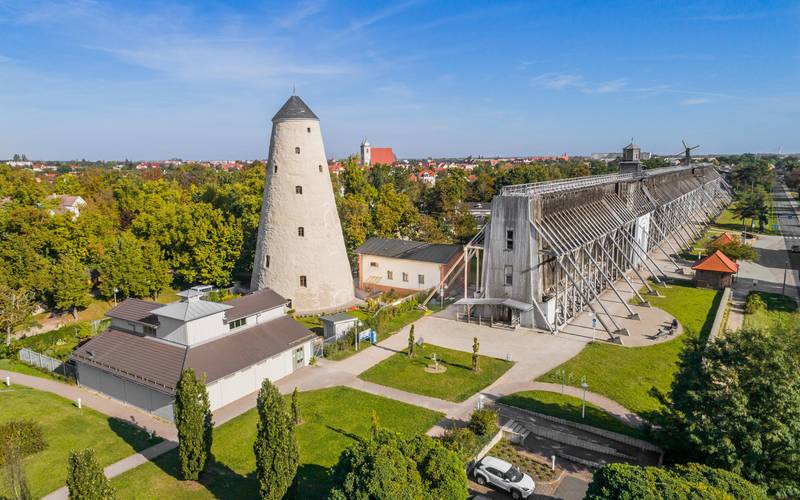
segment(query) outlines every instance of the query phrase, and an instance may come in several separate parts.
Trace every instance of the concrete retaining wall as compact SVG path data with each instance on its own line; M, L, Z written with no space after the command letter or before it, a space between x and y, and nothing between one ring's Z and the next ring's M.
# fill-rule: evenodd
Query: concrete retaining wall
M494 403L498 410L502 412L527 416L529 418L539 418L557 423L565 426L572 427L587 432L633 447L646 451L662 454L663 450L657 446L645 441L625 435L587 425L574 422L556 417L511 406L500 403Z
M731 296L731 287L726 287L723 291L721 299L716 312L714 321L706 343L713 341L725 327L723 323L725 316L725 311Z

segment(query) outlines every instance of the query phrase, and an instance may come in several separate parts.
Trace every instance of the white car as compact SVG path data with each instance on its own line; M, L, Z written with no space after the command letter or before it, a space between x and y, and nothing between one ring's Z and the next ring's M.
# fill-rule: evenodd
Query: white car
M477 463L473 471L473 474L477 483L481 485L490 484L508 491L515 500L527 498L533 493L535 486L533 479L528 475L521 472L510 463L494 457L486 456Z

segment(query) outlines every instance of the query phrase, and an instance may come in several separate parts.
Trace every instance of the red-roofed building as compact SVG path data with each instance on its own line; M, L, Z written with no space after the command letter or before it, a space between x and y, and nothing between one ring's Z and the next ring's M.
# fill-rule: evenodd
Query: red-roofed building
M734 241L734 239L729 233L725 232L714 239L711 243L711 245L718 246L726 245Z
M695 271L694 280L695 285L699 287L719 289L731 286L732 277L738 270L738 265L718 249L715 252L703 258L691 267Z
M360 146L360 156L362 165L369 167L380 164L393 166L396 163L397 159L391 147L372 147L369 142L365 139Z

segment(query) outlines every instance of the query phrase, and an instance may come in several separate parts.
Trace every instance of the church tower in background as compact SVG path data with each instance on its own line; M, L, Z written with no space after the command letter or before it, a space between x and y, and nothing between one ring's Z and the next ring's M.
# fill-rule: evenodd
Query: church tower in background
M269 155L251 286L252 291L269 287L292 302L292 307L299 313L324 312L340 310L354 303L354 285L332 187L318 118L298 96L292 95L273 118Z

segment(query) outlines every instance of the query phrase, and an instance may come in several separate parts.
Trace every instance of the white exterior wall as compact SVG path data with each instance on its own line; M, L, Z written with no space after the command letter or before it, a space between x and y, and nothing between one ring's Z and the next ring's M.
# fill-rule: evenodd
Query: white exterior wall
M111 318L111 328L116 329L120 329L125 331L129 331L141 334L145 333L144 332L144 325L134 322L120 319L116 318Z
M361 280L364 286L377 285L398 289L427 290L438 285L441 279L440 272L441 264L367 255L362 255ZM402 272L408 273L408 283L402 280ZM424 275L424 284L419 284L418 274ZM393 275L392 279L387 278L387 271L392 271ZM377 263L378 267L371 267L373 262ZM373 277L380 277L376 281Z
M211 410L215 410L247 395L259 390L264 379L274 382L292 373L295 369L293 354L295 349L300 347L304 348L304 361L302 366L307 366L311 357L311 342L309 341L247 368L211 383L207 384Z
M157 330L157 336L160 338L184 345L188 345L186 323L180 320L159 316L159 326Z
M218 313L197 319L186 323L187 341L188 345L195 345L215 339L225 335L230 331L228 325L224 323L224 311Z
M345 248L342 230L335 202L323 144L319 121L311 119L283 119L273 123L267 172L251 289L256 290L268 287L292 301L292 307L299 312L339 310L354 300L353 279ZM307 277L307 287L300 287L300 275ZM304 227L305 237L298 236L298 227ZM296 194L296 186L302 186L303 194ZM266 267L266 255L270 257L270 266ZM295 147L300 147L300 155L295 152Z

